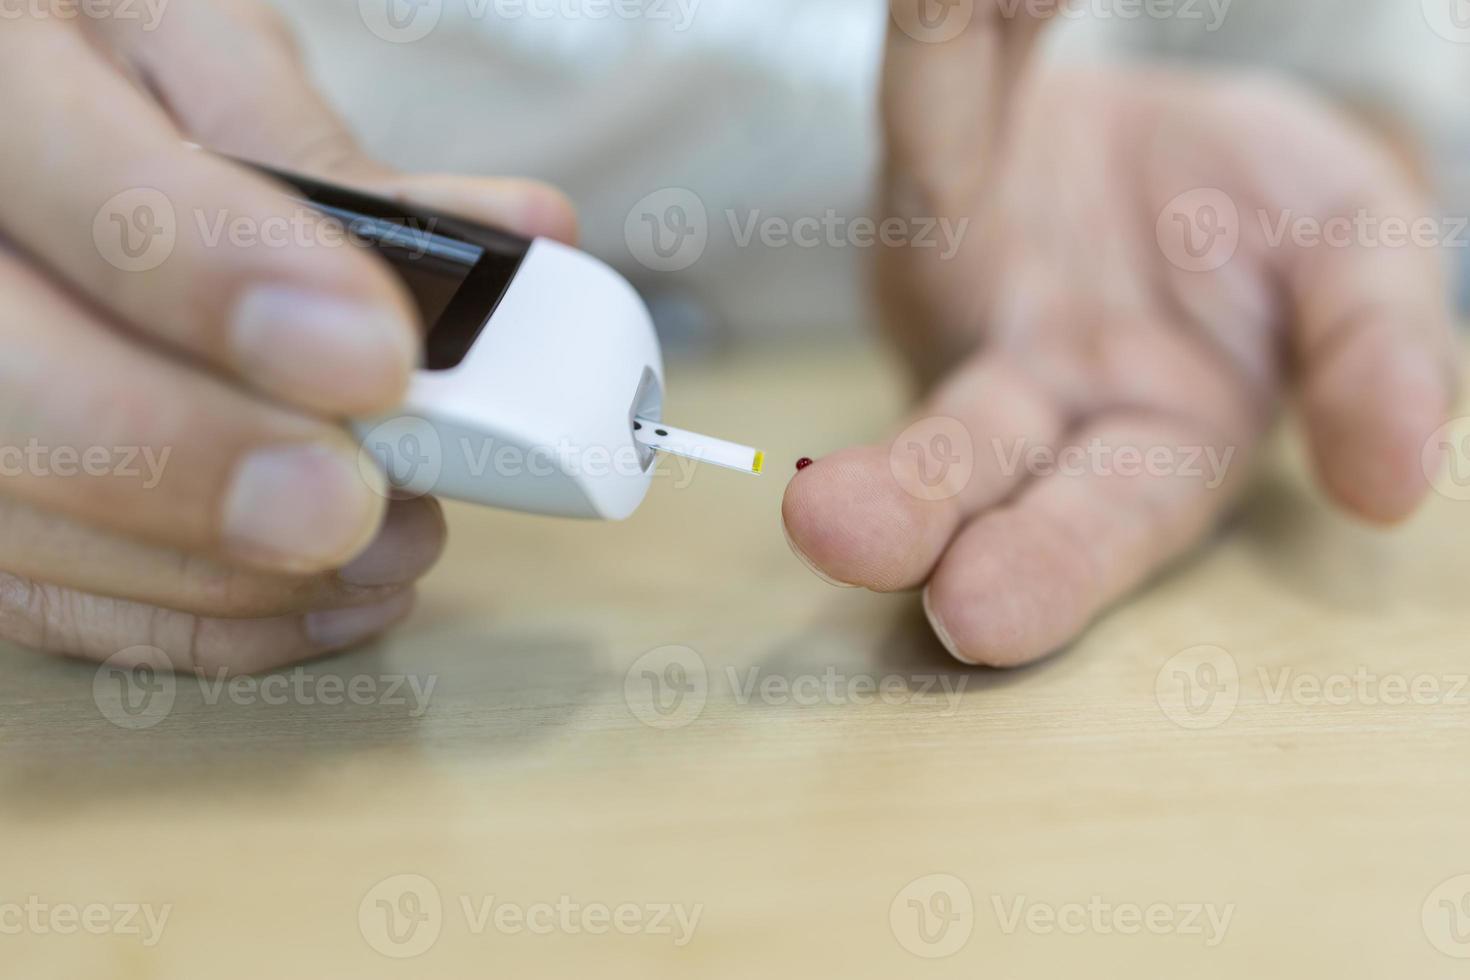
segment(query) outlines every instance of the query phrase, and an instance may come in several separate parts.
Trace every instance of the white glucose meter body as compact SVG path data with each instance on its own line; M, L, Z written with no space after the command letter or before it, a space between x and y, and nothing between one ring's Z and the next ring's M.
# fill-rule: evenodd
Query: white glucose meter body
M621 520L639 508L651 484L657 452L640 431L662 419L664 380L660 347L647 307L632 286L608 265L574 248L546 239L528 240L446 215L417 210L296 175L257 168L289 186L303 203L341 222L354 241L372 248L390 263L413 295L426 324L425 355L403 407L391 417L355 423L354 429L395 488L414 494L428 493L500 508L564 517Z
M664 381L660 348L646 304L626 280L592 256L546 238L532 241L504 293L457 365L416 371L404 409L395 417L422 420L433 430L441 466L432 493L500 508L568 517L622 520L638 509L650 487L656 455L635 438L636 419L661 419ZM417 465L411 441L387 439L388 457L372 433L394 434L395 421L359 424L365 447L379 458L391 480L412 487Z

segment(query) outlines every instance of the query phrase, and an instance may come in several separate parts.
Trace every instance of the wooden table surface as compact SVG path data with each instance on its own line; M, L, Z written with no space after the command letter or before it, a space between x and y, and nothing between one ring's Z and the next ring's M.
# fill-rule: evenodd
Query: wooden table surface
M237 689L156 678L130 701L92 666L0 650L0 976L215 978L660 977L1470 977L1470 588L1465 581L1470 505L1440 494L1414 523L1390 534L1366 530L1328 511L1287 454L1222 539L1106 618L1068 653L1016 674L959 670L927 634L915 598L833 589L810 576L786 550L777 517L789 461L881 434L899 407L898 387L876 354L854 348L674 367L671 398L679 423L763 442L774 462L763 481L714 470L660 480L643 511L626 525L588 526L451 507L452 546L408 627L372 648Z

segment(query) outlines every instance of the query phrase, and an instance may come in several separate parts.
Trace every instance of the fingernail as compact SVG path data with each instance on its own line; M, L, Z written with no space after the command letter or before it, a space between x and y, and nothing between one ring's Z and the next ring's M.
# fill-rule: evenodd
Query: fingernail
M415 596L413 590L407 590L381 603L367 606L312 612L305 617L304 629L311 643L323 649L336 649L353 645L380 633L408 614L414 604Z
M419 578L432 566L442 552L445 536L445 526L440 507L430 499L416 499L391 505L384 525L367 550L338 571L339 578L348 585L367 588L406 584Z
M288 286L266 285L249 290L239 301L233 313L230 338L237 367L247 378L267 388L313 405L339 409L348 414L388 408L399 398L417 359L416 327L393 310Z
M372 487L365 478L375 471L359 469L355 453L325 445L302 444L261 449L246 456L237 466L224 508L223 537L234 554L244 560L288 572L309 573L349 561L366 546L376 532L386 501L382 486Z
M792 552L813 574L824 582L835 587L846 589L854 589L860 586L839 581L822 570L799 548L783 523L782 528L785 539Z
M922 591L922 603L924 611L934 633L948 652L955 660L970 666L977 666L974 662L963 657L944 623L943 619L936 613L931 602L930 589L926 586Z

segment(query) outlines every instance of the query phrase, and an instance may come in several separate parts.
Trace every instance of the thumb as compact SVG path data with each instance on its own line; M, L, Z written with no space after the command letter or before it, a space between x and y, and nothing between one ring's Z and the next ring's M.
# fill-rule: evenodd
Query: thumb
M171 9L153 32L111 37L119 52L147 82L187 135L212 150L360 187L370 192L465 216L529 237L546 236L570 242L576 238L575 211L564 195L549 186L530 180L450 176L405 176L371 158L312 81L289 26L277 9L256 0L222 0L211 3L187 3Z

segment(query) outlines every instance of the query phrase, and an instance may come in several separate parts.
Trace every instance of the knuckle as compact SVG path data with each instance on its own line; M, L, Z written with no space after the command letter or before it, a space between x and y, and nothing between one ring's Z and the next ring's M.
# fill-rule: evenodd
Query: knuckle
M265 619L301 613L321 605L333 597L333 589L323 576L279 577L244 569L223 566L205 558L189 558L178 576L178 589L188 595L187 608L191 614L217 619L244 620Z

